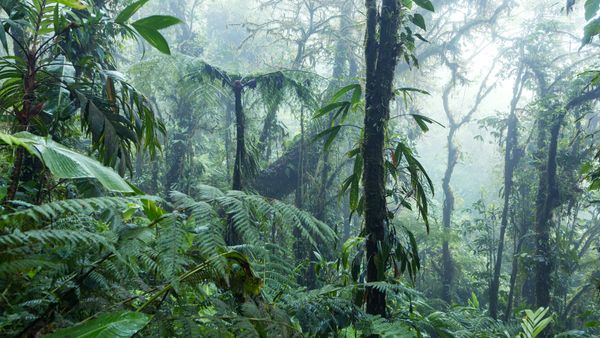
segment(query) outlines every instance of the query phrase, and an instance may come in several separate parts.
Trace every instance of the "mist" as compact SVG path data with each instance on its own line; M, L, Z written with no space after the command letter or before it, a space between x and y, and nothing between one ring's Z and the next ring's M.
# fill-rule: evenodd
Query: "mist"
M3 202L0 224L0 336L70 336L104 323L121 323L124 332L106 331L109 336L276 337L597 337L600 333L600 155L598 136L600 2L593 0L290 0L40 1L1 1L0 106L3 112L0 165L5 169L0 181Z

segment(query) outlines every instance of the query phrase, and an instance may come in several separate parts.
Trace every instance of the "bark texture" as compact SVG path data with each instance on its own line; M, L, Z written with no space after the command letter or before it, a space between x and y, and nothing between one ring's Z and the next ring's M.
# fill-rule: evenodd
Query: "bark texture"
M363 176L364 198L365 202L364 211L366 242L367 276L367 282L384 281L386 263L379 249L380 246L384 246L388 236L384 160L384 146L387 122L389 119L390 103L393 94L392 90L395 69L399 52L399 44L398 27L400 23L400 2L396 0L382 0L380 12L376 0L366 0L367 20L367 27L365 48L366 68L366 103L362 152L364 161ZM386 296L384 292L369 286L366 290L366 309L368 314L386 316Z

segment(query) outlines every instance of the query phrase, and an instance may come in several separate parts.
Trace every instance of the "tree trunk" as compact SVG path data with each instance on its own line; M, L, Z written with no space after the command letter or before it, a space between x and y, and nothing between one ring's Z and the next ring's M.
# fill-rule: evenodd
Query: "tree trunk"
M169 196L169 193L175 188L175 184L180 181L180 179L183 173L185 156L187 149L187 141L186 136L182 133L178 132L174 134L174 139L168 152L167 161L169 168L166 174L165 185L165 196ZM182 189L181 185L178 189Z
M536 220L535 224L536 238L536 279L535 283L536 307L548 307L550 304L550 292L551 284L550 277L552 266L552 261L550 249L550 237L549 233L550 225L550 219L553 207L558 198L558 191L556 185L556 177L557 167L556 160L559 134L562 121L562 117L558 117L551 128L550 141L548 147L547 161L545 165L545 170L541 176L536 205Z
M366 102L362 151L364 162L363 175L367 273L367 282L385 281L385 258L379 248L387 245L387 216L384 161L384 145L387 121L389 120L389 105L392 98L392 87L399 49L398 29L400 21L400 5L398 0L383 0L379 14L376 0L366 0L367 20L366 42L365 47L366 69ZM366 310L368 314L386 316L386 296L384 292L373 287L366 287Z
M519 160L518 137L518 120L516 114L516 108L522 92L522 80L523 66L521 65L519 69L513 92L513 98L511 102L511 108L508 120L507 127L504 170L504 195L503 208L501 218L500 232L498 240L498 246L492 281L491 281L489 293L489 306L490 316L495 319L497 318L498 306L498 296L504 246L505 235L508 222L508 218L513 182L513 174Z
M246 155L245 144L245 118L243 110L242 101L243 86L238 80L233 84L233 89L235 97L235 107L236 129L236 154L234 166L232 189L241 191L243 188L243 173Z
M443 214L442 222L444 234L444 241L442 247L442 288L441 297L446 303L450 304L452 300L451 292L451 288L454 276L454 266L449 246L449 238L450 234L452 213L454 209L454 195L450 185L453 172L458 160L458 150L454 143L454 137L457 130L455 126L451 123L449 133L447 139L448 147L447 162L447 166L442 184L442 188L444 193Z
M239 81L234 81L232 88L234 93L235 99L236 136L236 154L232 182L232 190L243 191L244 167L246 158L245 143L245 118L242 104L243 84ZM228 219L228 228L226 238L226 243L229 245L235 245L240 244L241 240L235 228L233 220L230 216Z
M507 302L506 310L504 314L504 321L509 321L511 316L514 301L515 287L518 270L519 259L518 258L518 254L520 254L522 243L523 245L523 239L519 237L518 231L515 231L515 234L513 250L514 251L511 269L511 272L509 284L509 292Z
M232 149L231 132L231 125L233 122L232 112L235 108L232 105L230 101L228 101L226 109L225 128L223 137L224 137L226 168L226 174L228 178L230 174L232 167L231 163L232 159L231 153L232 155L231 147Z

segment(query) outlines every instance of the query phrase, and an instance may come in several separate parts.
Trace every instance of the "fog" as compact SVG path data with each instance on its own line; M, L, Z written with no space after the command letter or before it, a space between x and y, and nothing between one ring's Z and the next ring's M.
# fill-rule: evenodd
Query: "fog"
M599 337L600 331L600 150L598 141L600 85L600 0L118 0L0 1L0 145L0 198L0 336L71 336L100 329L105 336L276 337Z

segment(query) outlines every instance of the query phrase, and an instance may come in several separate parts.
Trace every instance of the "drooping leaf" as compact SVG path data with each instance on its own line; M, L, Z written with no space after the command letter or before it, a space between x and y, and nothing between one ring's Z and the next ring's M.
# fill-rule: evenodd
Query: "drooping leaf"
M429 127L428 124L437 124L442 127L444 127L442 124L432 119L422 115L416 114L409 114L412 116L423 132L425 132L429 131Z
M136 2L135 2L128 6L122 11L119 13L115 20L116 23L123 24L128 20L142 7L150 0L141 0Z
M145 40L152 46L161 52L165 54L170 55L170 49L168 44L166 40L161 33L156 30L145 27L147 26L133 24L134 29L139 33L141 37Z
M9 52L8 49L8 45L4 25L2 20L0 20L0 42L2 45L7 54Z
M49 338L67 337L72 338L128 338L133 336L147 325L152 318L144 313L136 312L120 311L122 312L109 313L101 315L97 318L69 328L59 330L45 337Z
M320 138L327 137L324 145L325 151L328 151L331 145L337 136L342 126L338 125L327 129L324 131L316 135L314 139L316 140Z
M83 178L96 179L108 190L118 192L131 193L133 191L126 181L113 170L105 166L93 159L72 150L50 139L34 135L27 132L22 132L12 135L4 134L0 133L0 141L8 145L25 147L24 148L33 155L39 158L53 175L58 178L69 179L79 179Z
M426 30L426 25L424 17L420 14L417 13L412 16L411 20L415 25L424 30Z

